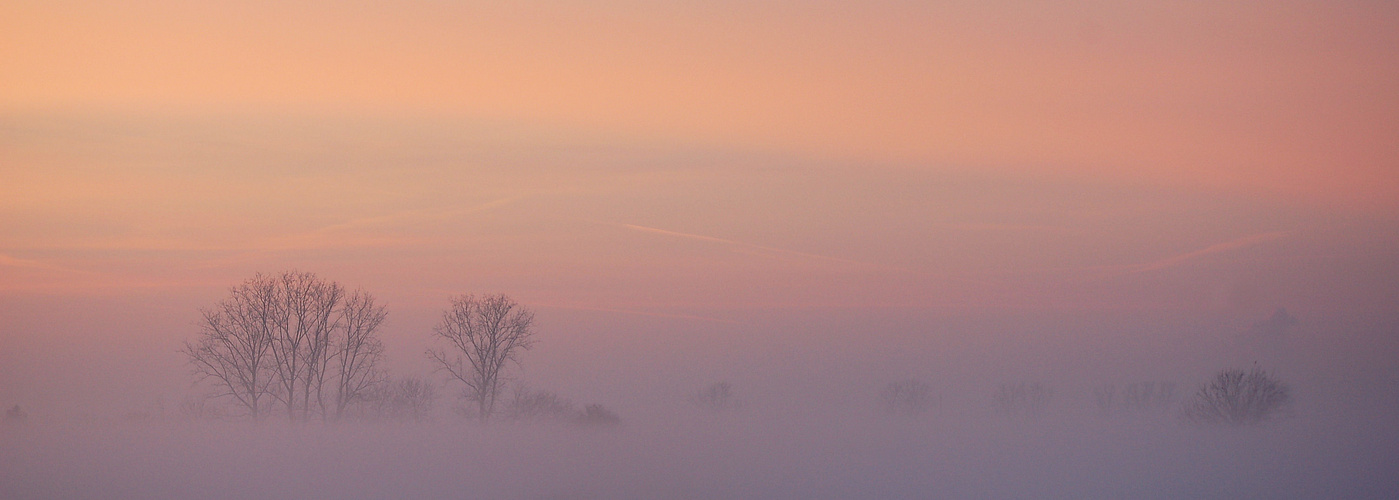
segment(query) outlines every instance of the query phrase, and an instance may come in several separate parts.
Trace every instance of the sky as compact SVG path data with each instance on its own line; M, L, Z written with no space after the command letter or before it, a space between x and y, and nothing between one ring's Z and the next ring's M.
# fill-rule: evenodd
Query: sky
M512 370L511 379L616 409L634 428L618 438L560 437L562 455L547 457L553 434L528 442L505 466L558 471L521 498L562 497L581 483L601 497L1021 497L1241 497L1348 491L1361 498L1393 495L1399 392L1399 50L1399 3L1384 1L1085 1L459 2L455 1L233 2L0 1L0 407L22 405L39 421L86 422L162 412L198 391L178 350L198 333L200 314L254 274L302 270L374 294L389 312L381 334L392 373L436 377L422 354L451 295L504 292L537 313L537 343ZM233 436L99 427L18 434L0 426L0 496L54 497L56 478L87 478L72 491L181 498L237 468L200 469L202 461L314 456L349 463L310 470L351 498L374 490L343 481L344 466L405 467L424 498L451 490L462 448L511 450L518 429L439 440L432 430L231 431ZM1091 420L1091 387L1134 381L1171 382L1185 395L1218 369L1262 365L1295 387L1295 419L1255 434L1214 434L1156 422ZM894 423L867 415L870 389L898 379L928 380L946 406L932 421ZM994 383L1038 381L1057 390L1052 416L1038 423L994 420L986 404ZM719 380L732 382L752 410L729 421L691 415L682 395ZM190 483L163 484L164 459L185 469ZM672 463L698 463L716 479L709 485ZM934 457L946 466L928 478L909 464ZM1151 489L1192 473L1209 477L1174 489ZM263 483L323 491L287 475Z
M1147 314L1225 317L1245 327L1284 307L1295 315L1384 314L1399 298L1399 152L1399 8L1390 2L858 2L533 2L505 5L465 2L17 2L0 5L0 307L7 366L2 393L19 395L57 359L99 357L67 350L92 338L167 359L204 308L252 274L300 268L377 294L393 307L404 340L427 328L452 293L499 291L541 310L559 332L577 327L578 315L723 329L806 315ZM841 332L803 339L817 346L839 345ZM1390 341L1361 335L1352 348ZM628 346L641 356L665 343ZM421 346L401 340L404 360Z

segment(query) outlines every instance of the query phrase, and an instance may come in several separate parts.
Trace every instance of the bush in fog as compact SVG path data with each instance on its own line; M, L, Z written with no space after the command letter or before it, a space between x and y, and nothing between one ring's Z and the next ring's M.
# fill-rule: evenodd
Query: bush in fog
M887 412L896 414L913 415L920 414L933 406L936 402L929 385L920 381L911 379L892 382L886 385L880 394L880 401Z
M739 406L734 394L731 384L724 382L718 382L706 387L691 395L689 399L694 404L702 408L713 411L719 411L735 409Z
M181 399L178 410L181 417L188 420L217 420L227 417L227 410L217 402L206 396L198 395L189 395Z
M4 418L4 422L11 424L16 424L26 422L28 417L26 412L18 405L15 405L6 411Z
M569 400L551 392L543 391L532 391L522 385L515 388L510 399L506 402L504 414L505 418L514 421L567 421L575 416L574 404Z
M1221 371L1209 382L1203 385L1185 405L1182 415L1189 421L1202 424L1219 424L1239 426L1260 424L1278 415L1291 401L1290 387L1255 365L1251 370L1234 369Z
M1012 384L1000 384L993 396L993 406L998 413L1014 416L1036 416L1042 413L1052 398L1052 391L1039 383L1021 382Z
M406 377L395 380L382 382L375 387L365 399L364 404L368 409L369 416L380 419L422 421L428 417L438 396L436 386L430 381L416 377Z
M1094 402L1100 412L1104 414L1109 414L1117 412L1138 412L1163 411L1171 407L1176 401L1175 385L1168 382L1149 382L1131 383L1120 389L1116 386L1111 384L1098 387L1093 392Z
M467 294L451 298L451 305L433 331L438 340L447 344L444 349L432 348L426 354L436 367L464 385L463 397L475 405L474 415L484 422L495 412L497 399L505 381L504 370L509 362L518 363L519 352L533 346L533 313L504 294L478 296Z
M620 424L621 420L617 414L599 404L588 404L585 409L574 416L574 422L586 426L614 426Z

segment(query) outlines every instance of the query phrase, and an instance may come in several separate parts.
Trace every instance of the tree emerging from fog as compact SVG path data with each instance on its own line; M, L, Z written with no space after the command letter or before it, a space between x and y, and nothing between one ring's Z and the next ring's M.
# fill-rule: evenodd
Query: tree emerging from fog
M444 312L442 320L433 330L435 337L448 347L428 349L427 355L439 369L448 373L451 378L465 385L464 397L474 404L477 417L484 422L494 413L497 399L504 381L503 375L509 361L517 363L520 351L529 349L532 344L534 314L504 294L478 296L467 294L452 298L450 308Z
M337 282L323 280L314 274L291 271L275 275L259 274L230 290L229 296L210 309L203 310L199 336L182 349L199 380L211 381L219 396L228 398L255 420L280 407L289 420L307 420L313 416L340 417L345 407L363 396L382 374L379 367L384 351L376 333L387 314L371 295L359 290L348 294Z
M1184 409L1184 417L1191 422L1206 424L1218 424L1240 426L1261 424L1276 416L1291 402L1291 392L1288 386L1255 365L1251 370L1234 369L1221 371L1209 382L1203 385L1187 403Z

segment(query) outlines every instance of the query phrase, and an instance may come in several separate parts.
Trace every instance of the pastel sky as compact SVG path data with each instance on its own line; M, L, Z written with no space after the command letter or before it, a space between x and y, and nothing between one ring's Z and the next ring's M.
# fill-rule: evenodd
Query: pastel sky
M726 321L726 311L888 307L936 310L1185 308L1380 307L1392 298L1399 183L1399 7L1391 2L762 2L551 2L502 4L461 2L19 2L0 5L0 297L16 300L148 293L208 300L255 272L299 268L376 291L405 306L435 308L452 292L498 290L543 307Z

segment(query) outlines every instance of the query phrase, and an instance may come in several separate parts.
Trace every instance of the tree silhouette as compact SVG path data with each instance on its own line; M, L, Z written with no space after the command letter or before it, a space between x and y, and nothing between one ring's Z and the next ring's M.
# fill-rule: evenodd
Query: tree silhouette
M182 349L199 379L212 381L220 396L231 398L256 421L279 403L290 420L306 420L313 414L329 417L327 402L335 406L334 416L339 416L346 405L358 398L381 376L378 367L383 351L376 334L387 313L369 294L358 290L348 295L340 284L322 279L313 274L293 271L272 275L259 274L230 289L229 297L203 312L199 335Z
M465 385L465 397L476 404L477 416L484 422L494 413L496 401L502 387L504 370L509 361L518 362L519 351L529 349L532 344L534 314L504 294L480 296L467 294L452 298L450 308L444 312L442 321L434 328L434 336L448 344L448 349L428 349L427 355L437 367Z
M1184 409L1184 417L1191 422L1206 424L1220 424L1238 426L1260 424L1276 416L1291 400L1290 388L1286 385L1255 365L1251 370L1233 369L1220 371L1211 381L1203 385L1187 403Z

